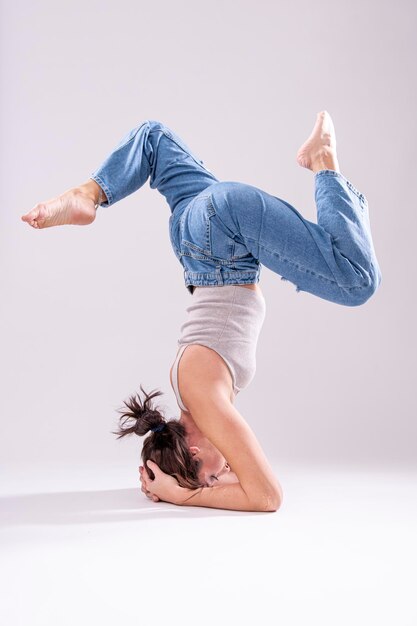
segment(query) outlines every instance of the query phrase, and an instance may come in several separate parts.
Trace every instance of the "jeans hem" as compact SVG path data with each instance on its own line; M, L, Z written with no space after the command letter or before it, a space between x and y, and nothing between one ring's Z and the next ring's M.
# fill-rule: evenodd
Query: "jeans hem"
M366 197L340 172L334 170L324 169L319 171L315 173L315 178L319 178L323 176L334 176L342 179L353 193L359 198L362 202L367 203Z
M101 187L107 198L107 202L104 202L99 205L104 207L109 206L111 205L113 201L113 197L111 192L110 190L100 176L96 174L91 174L90 177L92 179Z

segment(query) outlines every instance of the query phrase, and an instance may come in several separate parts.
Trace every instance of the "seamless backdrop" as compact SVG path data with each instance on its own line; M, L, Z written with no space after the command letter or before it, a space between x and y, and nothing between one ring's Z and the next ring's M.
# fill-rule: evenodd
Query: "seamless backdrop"
M368 198L374 242L383 277L378 293L361 308L345 308L296 290L264 267L260 279L267 303L267 315L259 343L257 377L237 399L237 406L254 429L270 458L278 462L397 466L416 465L415 355L416 259L415 145L416 139L415 6L410 2L291 2L137 2L19 1L1 4L1 242L1 425L0 456L4 479L21 469L122 465L137 467L139 440L117 442L113 434L121 401L140 387L164 391L160 404L170 418L179 415L168 376L184 311L191 298L183 284L182 269L171 250L168 233L169 208L162 196L148 185L112 207L99 209L96 221L88 227L62 227L35 231L19 220L34 205L85 181L125 133L145 119L158 119L174 129L220 179L248 182L286 200L315 222L314 175L296 164L296 150L312 131L317 111L328 109L335 124L341 172Z
M0 552L0 622L10 626L171 625L278 624L285 626L416 626L415 582L417 506L416 415L416 203L415 199L416 93L416 6L411 0L295 1L97 0L0 0ZM341 172L368 198L374 245L383 277L377 293L362 307L344 307L313 297L263 267L260 278L268 309L258 346L256 377L235 403L256 433L284 489L283 506L275 513L242 512L150 502L139 490L140 439L117 440L113 433L123 400L140 389L161 389L159 404L169 418L180 415L168 377L190 294L184 285L182 268L171 249L168 230L169 206L149 184L113 206L100 209L93 225L34 230L19 218L36 204L84 182L127 132L146 119L160 120L173 129L220 179L250 183L293 204L307 218L316 222L313 173L298 166L295 155L324 108L334 119Z

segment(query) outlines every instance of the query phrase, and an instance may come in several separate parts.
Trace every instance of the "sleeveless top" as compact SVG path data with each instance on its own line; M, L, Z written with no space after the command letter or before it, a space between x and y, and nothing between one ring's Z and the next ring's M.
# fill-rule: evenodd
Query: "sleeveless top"
M177 342L179 347L172 369L172 384L180 409L188 411L181 398L178 385L178 365L184 351L188 345L197 344L205 346L214 350L221 356L228 367L233 381L233 390L235 395L248 385L254 377L256 369L256 350L258 338L265 318L266 308L264 296L258 291L234 285L225 285L212 287L200 287L194 291L192 303L187 307L187 317L180 330L181 335Z

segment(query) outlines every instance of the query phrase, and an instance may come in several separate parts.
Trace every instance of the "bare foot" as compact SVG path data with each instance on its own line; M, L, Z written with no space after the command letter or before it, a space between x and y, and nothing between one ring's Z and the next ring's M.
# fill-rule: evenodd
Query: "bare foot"
M65 192L61 195L53 198L45 202L36 204L33 209L20 218L31 226L38 229L67 224L76 225L87 225L93 222L96 216L95 202L91 197L76 187Z
M308 139L298 150L296 159L299 165L316 172L322 169L332 169L340 172L339 166L336 153L336 139L334 126L330 114L326 111L322 111L317 114L316 122L312 132Z

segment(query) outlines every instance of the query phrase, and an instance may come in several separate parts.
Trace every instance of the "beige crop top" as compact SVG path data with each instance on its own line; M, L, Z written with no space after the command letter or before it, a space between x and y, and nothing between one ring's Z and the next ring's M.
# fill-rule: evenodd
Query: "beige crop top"
M256 367L256 349L259 335L265 318L266 308L264 297L260 291L234 285L225 285L212 287L202 287L195 290L192 297L192 302L187 308L187 317L180 330L181 335L177 342L179 347L172 369L172 384L180 409L188 411L181 398L178 385L178 365L182 355L187 346L191 344L198 344L206 346L216 351L224 360L230 371L235 395L249 384L255 375Z

